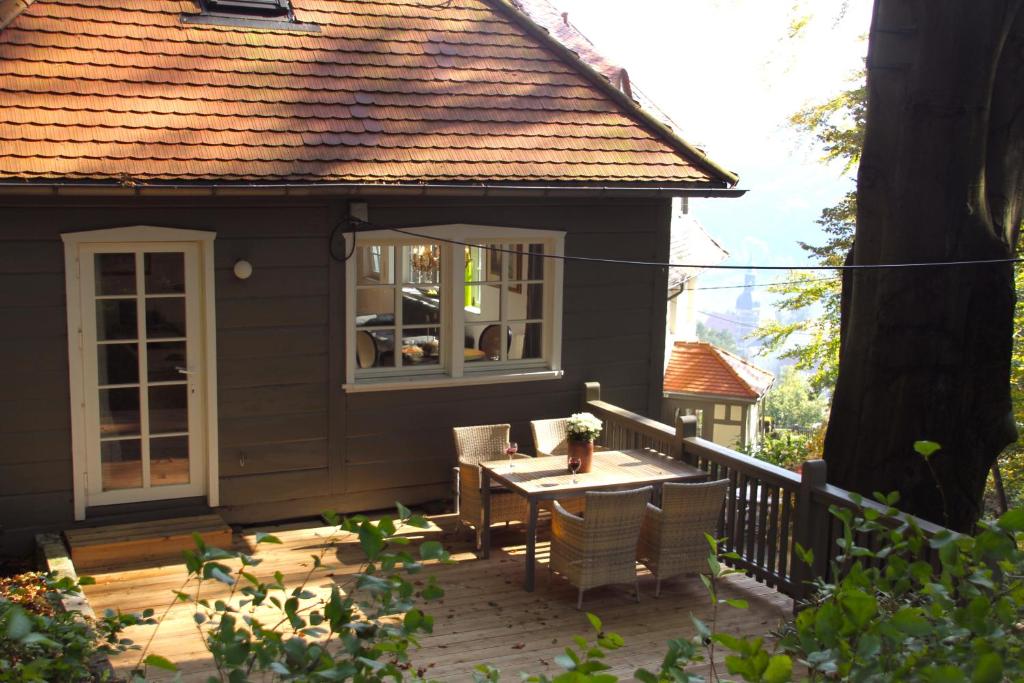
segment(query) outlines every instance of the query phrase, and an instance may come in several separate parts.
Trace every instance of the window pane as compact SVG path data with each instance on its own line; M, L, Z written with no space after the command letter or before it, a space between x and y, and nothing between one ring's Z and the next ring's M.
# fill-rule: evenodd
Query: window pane
M475 281L482 282L486 281L495 282L501 279L502 252L486 248L487 245L466 248L466 282Z
M500 284L494 284L480 285L478 288L479 293L478 298L478 307L471 311L466 311L465 316L466 323L477 322L492 322L500 320Z
M154 438L150 440L150 482L152 486L162 486L188 484L190 480L188 440L186 435L176 437L168 437Z
M185 297L181 298L151 299L146 301L146 330L147 337L152 339L161 338L184 337L186 333L185 319L186 311Z
M357 285L390 284L394 282L394 247L382 245L367 245L357 247L355 256L357 271Z
M187 386L179 385L151 387L149 391L149 413L150 433L155 434L166 433L183 432L188 430L187 400Z
M134 339L138 336L137 321L137 304L135 299L130 300L105 300L97 301L97 339L101 341L119 339Z
M141 488L143 484L141 441L137 439L131 440L109 441L101 442L101 451L102 487L104 491L134 488Z
M383 331L379 330L369 331L362 330L356 332L356 360L358 368L363 369L385 367L394 367L395 363L394 352L394 343L395 335L393 331Z
M403 365L415 366L422 365L438 365L441 361L441 329L436 327L428 328L404 328L402 336L402 351Z
M404 287L402 293L403 307L402 311L403 325L435 325L441 323L441 311L440 290L436 288L426 288Z
M183 380L186 376L178 372L177 368L187 368L186 346L185 342L147 343L148 355L148 378L150 382L176 381Z
M517 283L509 285L508 300L508 312L507 319L512 320L539 319L543 318L544 305L543 290L544 284L531 284Z
M119 389L99 389L100 432L102 437L132 436L140 434L140 405L139 388L123 388Z
M357 289L356 296L357 303L356 320L357 326L381 326L394 325L395 291L394 287L365 287Z
M102 385L138 383L138 347L136 343L126 344L109 344L97 346L98 360L98 384Z
M521 280L525 278L525 258L524 253L526 249L524 244L510 244L503 247L509 251L504 254L505 270L505 280L512 281Z
M136 290L135 263L135 254L109 253L107 254L95 254L94 259L96 290L96 295L126 295L135 294Z
M435 284L440 282L440 245L424 243L402 247L403 259L403 282L413 284Z
M530 244L528 250L531 255L527 257L528 263L526 278L530 280L542 280L544 277L544 271L546 258L542 256L545 252L543 244Z
M148 253L144 255L145 288L147 294L169 294L185 292L184 271L184 253L167 252L165 253Z
M482 326L476 326L474 332L476 336L476 348L484 354L484 360L501 360L501 355L502 351L501 346L501 325L492 323ZM506 333L505 346L507 352L510 339Z
M543 357L542 323L511 323L510 328L511 342L509 352L509 360L539 359Z

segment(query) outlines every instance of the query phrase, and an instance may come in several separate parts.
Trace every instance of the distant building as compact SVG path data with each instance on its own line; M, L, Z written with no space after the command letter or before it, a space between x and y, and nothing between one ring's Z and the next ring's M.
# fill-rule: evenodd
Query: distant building
M664 379L663 420L673 425L678 415L697 415L700 437L727 447L736 448L757 447L761 408L764 397L774 383L774 375L735 355L706 342L677 341L673 344Z

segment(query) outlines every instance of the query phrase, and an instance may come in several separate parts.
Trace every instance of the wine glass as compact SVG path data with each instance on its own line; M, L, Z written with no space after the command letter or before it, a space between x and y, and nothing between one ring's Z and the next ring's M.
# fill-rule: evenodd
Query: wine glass
M516 442L512 442L506 445L505 454L509 457L509 467L510 471L514 469L514 458L518 451L518 445Z
M568 460L568 466L572 474L572 483L577 483L577 478L576 476L582 464L581 458L577 456L570 456Z

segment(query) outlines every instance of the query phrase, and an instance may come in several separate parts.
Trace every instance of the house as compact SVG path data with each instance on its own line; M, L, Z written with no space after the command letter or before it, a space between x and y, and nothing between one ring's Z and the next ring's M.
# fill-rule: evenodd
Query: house
M744 449L755 447L758 441L761 403L775 381L772 374L725 350L706 342L676 341L673 345L664 378L664 401L662 415L664 421L673 423L678 415L697 415L700 437L727 447Z
M230 522L245 523L429 501L449 497L452 425L508 422L526 451L530 419L565 415L578 409L582 381L600 380L609 401L652 417L661 411L666 269L560 259L564 256L667 261L673 197L740 196L735 175L719 167L505 0L443 2L351 0L0 0L0 351L5 371L0 390L0 518L3 552L23 551L34 532L116 521L155 519L213 509Z

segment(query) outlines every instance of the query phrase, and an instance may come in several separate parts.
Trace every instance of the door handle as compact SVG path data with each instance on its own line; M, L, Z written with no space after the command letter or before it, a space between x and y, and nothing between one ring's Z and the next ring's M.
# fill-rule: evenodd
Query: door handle
M194 371L188 370L187 368L179 366L174 367L178 373L184 375L190 375L194 374Z

